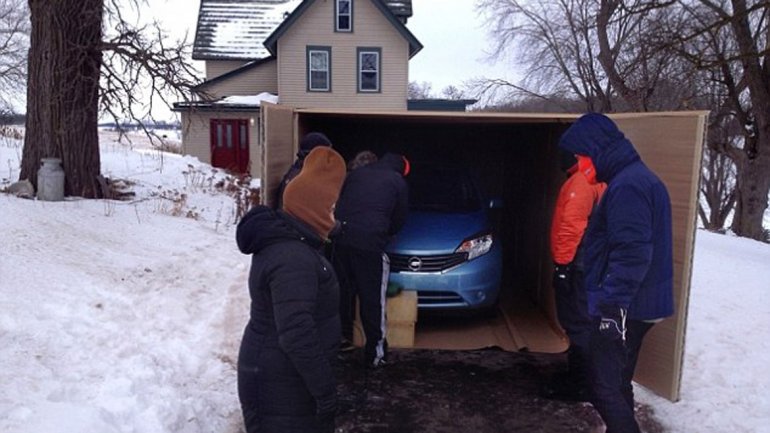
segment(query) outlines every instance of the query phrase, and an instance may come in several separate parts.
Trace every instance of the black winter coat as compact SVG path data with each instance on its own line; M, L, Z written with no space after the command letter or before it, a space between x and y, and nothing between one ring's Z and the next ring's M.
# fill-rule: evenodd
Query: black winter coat
M381 252L391 237L399 231L405 222L408 212L408 186L402 174L404 170L404 162L401 156L388 153L376 162L352 171L346 177L336 207L335 218L342 223L341 233L335 238L335 242L365 250Z
M309 150L300 150L297 154L294 163L289 168L282 178L275 193L273 209L279 210L282 208L283 198L283 193L289 182L301 172L305 159L310 152Z
M248 431L312 432L321 431L315 415L319 413L333 413L336 408L336 383L333 365L341 337L339 315L339 286L331 265L321 253L322 241L308 226L285 213L258 206L247 213L238 225L236 237L239 249L244 253L253 255L249 279L251 302L250 319L243 336L238 362L239 376L239 394Z

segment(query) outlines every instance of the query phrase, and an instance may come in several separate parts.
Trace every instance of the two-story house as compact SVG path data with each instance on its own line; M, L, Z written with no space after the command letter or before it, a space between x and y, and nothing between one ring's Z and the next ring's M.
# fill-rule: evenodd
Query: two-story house
M259 176L259 112L262 101L303 108L319 108L398 111L407 109L408 61L423 47L405 25L412 13L411 0L201 0L192 58L205 62L205 81L196 87L197 98L192 102L175 104L175 110L182 116L184 152L216 166Z

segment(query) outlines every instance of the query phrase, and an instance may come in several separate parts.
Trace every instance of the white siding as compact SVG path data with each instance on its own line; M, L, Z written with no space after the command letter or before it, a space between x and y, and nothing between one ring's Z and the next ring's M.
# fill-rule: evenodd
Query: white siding
M269 61L234 76L204 87L202 89L206 94L206 99L216 100L226 96L239 95L255 95L264 92L268 92L274 94L278 94L277 61Z
M334 1L315 1L278 41L278 87L281 104L310 108L352 108L366 110L406 110L409 46L407 41L370 0L355 0L353 10L353 33L333 32L334 18ZM331 92L307 92L306 71L306 47L310 46L332 46ZM357 47L376 47L381 49L381 93L357 93Z
M207 80L209 80L219 76L236 69L242 66L248 62L244 61L236 61L214 60L206 60L205 63L205 76Z

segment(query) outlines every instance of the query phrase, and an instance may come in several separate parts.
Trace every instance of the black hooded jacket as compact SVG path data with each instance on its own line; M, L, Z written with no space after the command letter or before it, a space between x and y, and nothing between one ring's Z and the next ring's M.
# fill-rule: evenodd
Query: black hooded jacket
M336 387L333 365L340 339L339 304L339 287L332 267L320 251L323 241L307 225L280 211L258 206L247 213L237 227L236 240L241 252L253 255L249 279L251 301L250 320L244 332L238 363L239 371L255 372L258 385L244 392L256 393L260 418L277 420L290 419L294 422L303 417L313 417L319 412L333 411L336 404ZM314 431L313 425L308 425L307 431Z
M275 193L274 202L274 209L278 210L282 208L283 200L283 192L290 181L299 174L304 164L304 160L311 151L302 149L296 154L296 159L284 175L281 180Z
M342 223L341 233L336 237L335 242L365 250L382 251L390 238L400 230L406 219L408 212L408 187L403 175L405 163L400 155L387 153L376 162L351 171L346 178L336 206L335 218Z

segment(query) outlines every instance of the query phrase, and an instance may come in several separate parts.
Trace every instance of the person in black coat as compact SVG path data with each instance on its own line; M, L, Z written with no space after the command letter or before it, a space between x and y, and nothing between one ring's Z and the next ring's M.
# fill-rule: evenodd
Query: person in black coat
M333 433L336 407L336 381L333 367L340 341L339 302L339 286L331 265L321 251L335 225L333 209L345 176L346 168L343 158L329 147L319 147L310 152L300 173L288 184L284 193L283 210L276 211L264 206L258 206L249 211L238 224L236 238L240 252L253 255L248 284L251 299L250 318L243 335L238 360L238 393L247 432L304 433Z
M387 153L378 161L351 171L346 178L335 213L336 217L342 224L342 229L334 242L334 266L340 281L341 291L340 313L342 324L343 343L352 339L353 313L351 307L353 297L357 295L359 299L361 319L365 335L364 362L367 367L378 367L385 364L387 351L386 330L386 293L389 275L389 260L384 250L389 239L399 231L405 222L408 211L408 188L404 177L408 172L408 161L401 155Z
M284 175L276 191L273 202L274 204L273 209L282 209L283 194L287 185L292 179L298 175L302 168L305 160L307 156L314 148L319 146L332 147L332 143L325 134L318 132L309 132L300 140L299 147L295 160Z

